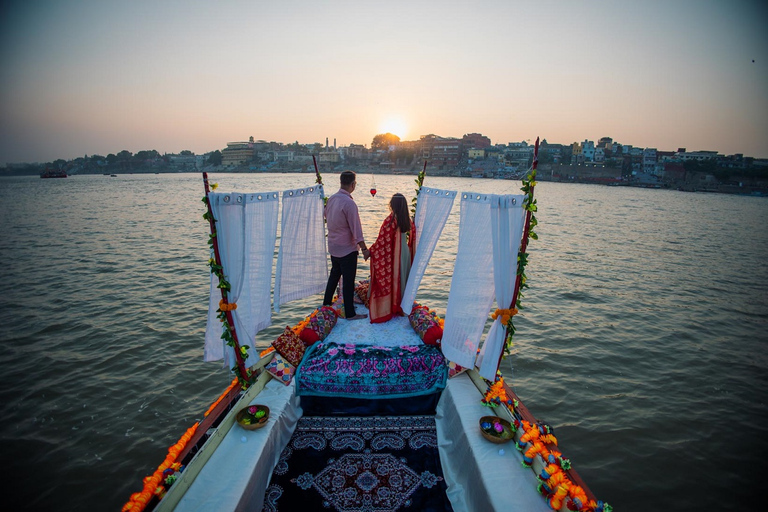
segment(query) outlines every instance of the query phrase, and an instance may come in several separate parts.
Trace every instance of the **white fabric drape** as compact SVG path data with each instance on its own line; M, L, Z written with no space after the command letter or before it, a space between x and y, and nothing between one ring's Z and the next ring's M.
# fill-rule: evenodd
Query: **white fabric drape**
M490 197L491 233L493 249L493 265L494 289L498 308L509 309L513 296L517 270L517 258L522 238L526 212L522 207L524 195L505 195ZM494 381L501 353L503 349L506 330L499 315L493 322L482 348L478 362L480 375L490 381Z
M323 187L318 184L312 187L283 191L283 199L280 247L275 275L274 311L279 313L279 306L287 302L324 292L328 277L328 268L325 229L323 214Z
M494 296L493 286L492 247L490 233L490 195L463 192L461 196L461 203L458 248L446 311L442 348L445 357L462 366L470 368L474 366L477 349Z
M229 303L237 303L237 309L232 312L238 340L241 345L252 346L257 333L271 324L270 291L276 236L279 201L278 192L261 193L210 193L209 198L213 215L216 220L217 239L224 275L231 287L227 297ZM204 360L209 361L224 358L226 366L233 367L236 361L233 348L228 346L220 337L223 332L221 322L215 317L221 295L218 285L218 278L214 275L211 280L211 294L205 340ZM251 350L245 366L253 365L258 359L258 352Z
M410 313L411 305L415 298L419 286L451 210L457 192L430 188L422 187L418 199L414 220L416 228L416 248L412 265L408 278L401 303L406 314Z

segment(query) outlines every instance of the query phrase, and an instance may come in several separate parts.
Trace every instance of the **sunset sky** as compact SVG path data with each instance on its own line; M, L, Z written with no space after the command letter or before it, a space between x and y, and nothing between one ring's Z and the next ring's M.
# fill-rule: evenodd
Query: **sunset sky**
M517 1L285 1L195 1L32 0L0 2L0 165L150 149L172 154L187 149L199 154L226 147L226 143L254 138L289 143L331 142L369 145L375 134L392 131L407 141L428 133L458 137L475 131L490 137L494 144L540 138L563 144L609 136L620 143L663 150L708 150L768 158L768 2L739 0Z

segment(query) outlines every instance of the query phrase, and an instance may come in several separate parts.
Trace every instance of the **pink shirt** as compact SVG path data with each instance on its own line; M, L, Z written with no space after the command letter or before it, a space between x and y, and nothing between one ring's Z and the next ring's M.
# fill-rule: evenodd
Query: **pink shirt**
M331 256L342 257L358 250L358 243L364 241L363 233L357 206L349 192L340 188L337 193L330 196L325 208L325 217L327 221L328 237L328 250Z

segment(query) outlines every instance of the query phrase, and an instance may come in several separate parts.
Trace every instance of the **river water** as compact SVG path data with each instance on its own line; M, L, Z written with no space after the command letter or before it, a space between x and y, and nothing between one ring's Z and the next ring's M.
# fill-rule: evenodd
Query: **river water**
M768 449L768 264L768 200L762 198L588 185L541 183L536 187L540 239L529 244L528 282L512 355L503 362L506 378L533 414L553 426L561 447L597 497L624 511L752 508L761 501L759 474ZM75 176L62 181L22 177L0 179L1 224L0 353L0 464L6 510L117 510L164 458L168 449L232 380L219 363L202 363L209 271L200 174L121 175L117 176ZM458 199L416 299L444 314L458 235ZM357 198L368 244L373 242L392 193L399 191L411 199L415 185L412 176L376 176L377 196L367 193L372 177L359 174ZM312 185L314 175L270 174L214 174L221 191L270 191ZM427 177L425 185L457 191L519 193L519 181ZM321 300L319 296L286 305L255 343L265 348L286 325L293 325ZM329 194L336 190L337 174L324 176ZM358 277L367 274L362 259Z

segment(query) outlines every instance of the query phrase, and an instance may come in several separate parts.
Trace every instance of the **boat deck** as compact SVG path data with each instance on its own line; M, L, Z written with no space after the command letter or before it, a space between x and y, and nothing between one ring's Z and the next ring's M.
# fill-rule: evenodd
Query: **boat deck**
M194 472L172 487L157 509L191 511L210 511L261 510L265 494L272 472L303 414L300 397L296 396L295 378L287 387L264 373L248 392L245 403L267 405L270 409L270 417L266 426L257 430L244 430L234 423L234 409L221 425L212 439L194 458L207 461L192 480ZM467 372L449 380L437 406L436 423L439 454L447 488L446 493L454 510L546 511L550 508L537 492L537 482L533 471L522 466L522 456L512 442L500 445L491 443L483 438L478 427L479 418L494 413L479 402L482 395ZM364 320L348 321L341 318L326 340L360 345L401 346L422 344L406 318L397 318L384 324L371 324ZM188 471L199 462L193 460Z

